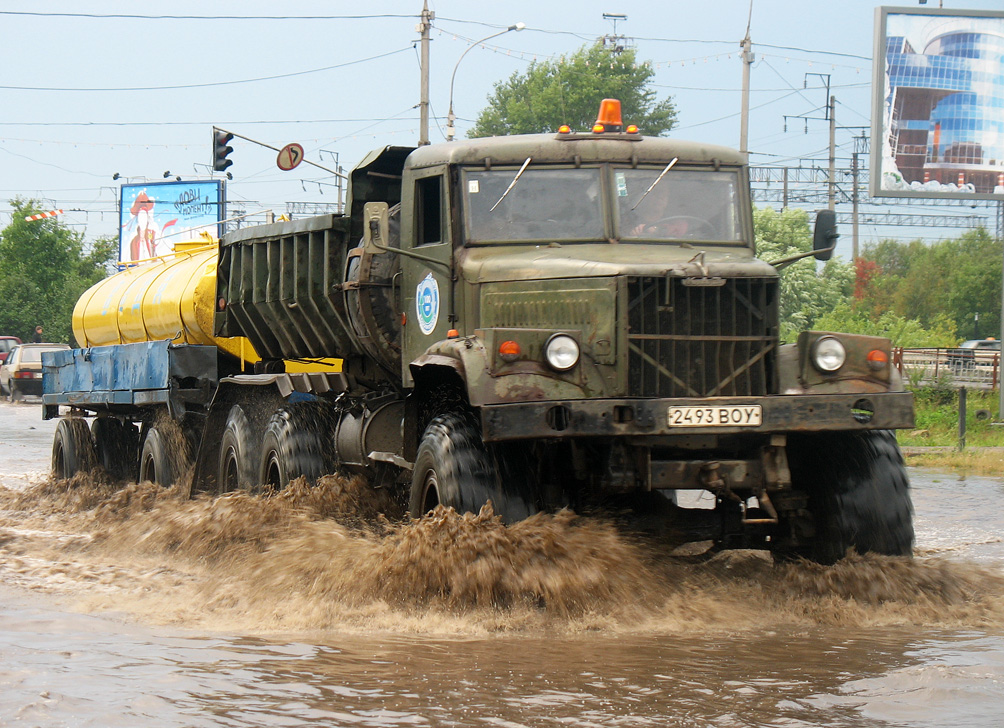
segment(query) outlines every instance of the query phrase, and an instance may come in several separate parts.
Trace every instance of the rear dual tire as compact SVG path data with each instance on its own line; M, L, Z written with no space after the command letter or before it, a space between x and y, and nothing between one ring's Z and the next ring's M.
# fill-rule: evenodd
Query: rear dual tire
M96 464L96 456L90 432L86 420L79 418L61 418L57 424L53 439L53 446L51 464L53 478L58 480L70 478L78 472L90 472Z
M311 485L320 477L334 470L332 448L326 440L334 430L329 408L316 402L297 402L287 404L272 415L266 425L262 440L261 455L257 481L263 487L275 490L285 489L291 480L303 475Z

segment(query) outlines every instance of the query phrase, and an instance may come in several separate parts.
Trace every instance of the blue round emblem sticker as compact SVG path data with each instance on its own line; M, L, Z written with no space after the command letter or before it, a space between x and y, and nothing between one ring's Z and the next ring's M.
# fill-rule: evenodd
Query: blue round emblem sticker
M416 291L416 311L420 328L423 334L428 335L435 329L438 320L440 300L438 284L430 272L418 283Z

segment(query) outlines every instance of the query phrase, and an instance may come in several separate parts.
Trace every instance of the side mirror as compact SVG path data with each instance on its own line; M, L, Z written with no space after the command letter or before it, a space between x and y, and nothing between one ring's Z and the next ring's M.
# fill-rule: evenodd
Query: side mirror
M830 210L818 210L816 217L813 240L814 257L821 261L827 261L831 258L839 236L836 230L835 212Z
M363 245L365 252L371 255L381 254L387 251L389 244L389 205L385 202L369 202L364 204L363 215L364 224Z

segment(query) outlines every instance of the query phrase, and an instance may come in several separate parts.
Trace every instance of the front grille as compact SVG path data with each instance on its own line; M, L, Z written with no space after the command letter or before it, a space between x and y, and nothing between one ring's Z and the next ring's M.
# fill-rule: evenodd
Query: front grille
M722 285L699 285L718 281L714 279L690 279L667 277L629 278L628 285L629 396L643 397L759 396L774 392L778 339L777 280L772 278L747 278L725 279Z

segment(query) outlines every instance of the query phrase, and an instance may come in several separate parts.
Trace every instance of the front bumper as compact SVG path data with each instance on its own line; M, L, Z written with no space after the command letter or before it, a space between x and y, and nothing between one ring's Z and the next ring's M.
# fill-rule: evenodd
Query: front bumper
M907 392L817 395L779 395L763 397L729 397L697 399L620 399L578 400L484 405L481 410L483 435L486 441L581 437L643 437L685 435L753 434L910 428L914 426L913 395ZM671 426L668 419L668 407L739 407L752 405L762 406L762 422L756 426Z

